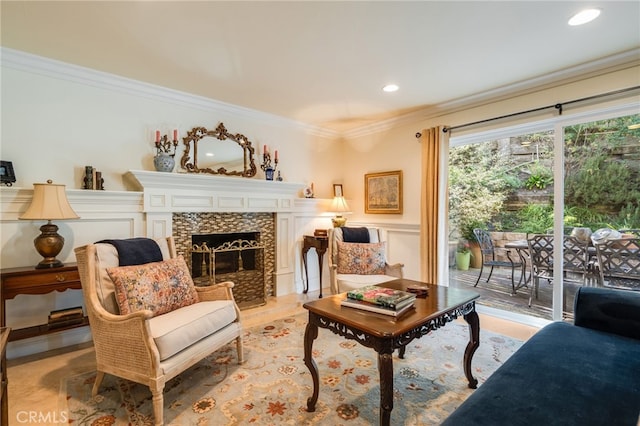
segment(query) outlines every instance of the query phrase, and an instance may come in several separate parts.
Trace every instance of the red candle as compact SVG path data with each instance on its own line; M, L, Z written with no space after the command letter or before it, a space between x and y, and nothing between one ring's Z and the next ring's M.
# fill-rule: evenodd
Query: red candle
M177 129L174 129L173 132L173 140L177 140L178 136L178 132Z
M263 145L263 155L266 155L267 153L267 145L265 145L267 144Z
M156 143L160 141L160 131L158 130L156 130L155 135L155 141Z
M276 163L278 160L278 150L275 150L274 156Z

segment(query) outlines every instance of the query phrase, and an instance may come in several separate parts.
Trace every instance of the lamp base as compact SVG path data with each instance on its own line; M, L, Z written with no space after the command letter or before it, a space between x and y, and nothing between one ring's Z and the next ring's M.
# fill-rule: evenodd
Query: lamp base
M55 258L53 259L45 259L38 263L35 267L35 269L43 269L56 268L63 267L65 263Z
M342 216L337 216L331 219L334 227L342 227L346 225L346 218Z
M36 269L41 269L56 268L64 266L63 262L59 261L56 257L60 252L64 245L64 238L57 233L58 227L50 222L40 227L41 234L34 239L34 245L39 254L45 258L36 266Z

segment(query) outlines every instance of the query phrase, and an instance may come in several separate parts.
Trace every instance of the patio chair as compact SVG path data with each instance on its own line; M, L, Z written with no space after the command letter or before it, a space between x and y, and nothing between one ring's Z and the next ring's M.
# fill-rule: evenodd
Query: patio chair
M553 235L546 235L533 235L528 238L528 242L531 266L531 273L532 285L528 304L531 306L534 293L538 298L538 292L540 279L544 279L551 285L554 273L554 239ZM582 240L571 236L563 235L563 280L577 282L585 285L589 276L589 264L588 241ZM581 277L578 279L574 278L575 274Z
M640 238L629 238L631 239L610 240L596 245L596 249L599 268L599 282L602 286L618 288L630 290L640 290Z
M636 238L640 238L640 229L619 229L618 232L620 232L622 234L633 235L635 239Z
M517 289L521 287L524 278L522 273L517 287L516 288L514 277L516 267L517 268L522 268L523 263L520 261L516 261L512 260L510 250L505 250L508 261L496 259L496 249L488 232L482 229L477 228L473 231L480 246L482 257L482 261L479 275L473 287L477 286L483 273L484 267L486 266L491 268L488 276L485 282L489 282L493 272L494 267L505 267L511 269L511 274L512 294L515 294Z

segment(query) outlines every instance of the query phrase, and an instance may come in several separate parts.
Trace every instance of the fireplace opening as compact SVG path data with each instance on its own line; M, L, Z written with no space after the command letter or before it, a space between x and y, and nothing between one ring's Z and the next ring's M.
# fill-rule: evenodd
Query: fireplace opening
M194 234L191 237L192 242L191 253L191 268L192 276L196 285L208 285L228 281L234 282L233 294L239 307L249 307L256 306L266 303L266 289L264 275L264 248L260 243L260 232L232 232L228 233Z

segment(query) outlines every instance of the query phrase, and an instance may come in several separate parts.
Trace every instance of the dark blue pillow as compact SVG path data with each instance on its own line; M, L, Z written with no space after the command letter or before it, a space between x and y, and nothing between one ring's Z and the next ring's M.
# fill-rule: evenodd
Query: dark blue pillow
M343 242L358 243L370 243L369 231L366 227L352 228L346 227L342 227L343 238Z

